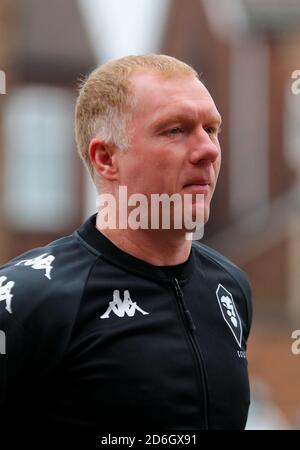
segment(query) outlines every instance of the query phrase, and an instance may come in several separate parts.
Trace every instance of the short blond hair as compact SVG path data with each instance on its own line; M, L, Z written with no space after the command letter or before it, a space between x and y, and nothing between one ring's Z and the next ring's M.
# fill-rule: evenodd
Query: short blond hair
M93 177L93 169L88 152L90 142L92 138L97 137L116 146L122 150L127 150L129 143L127 126L135 106L134 89L130 79L133 72L140 70L149 70L164 76L173 76L177 74L198 77L197 72L189 65L171 56L154 54L136 56L132 55L109 61L93 71L81 85L75 108L75 136L79 155Z

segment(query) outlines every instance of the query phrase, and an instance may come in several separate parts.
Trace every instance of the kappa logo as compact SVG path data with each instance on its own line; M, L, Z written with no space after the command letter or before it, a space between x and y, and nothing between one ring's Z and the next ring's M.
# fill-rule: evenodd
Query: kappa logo
M148 315L149 313L144 311L138 306L136 302L132 302L128 289L124 291L124 300L121 299L119 290L113 290L113 300L109 302L109 305L105 313L100 316L101 319L109 318L111 312L112 312L119 317L123 317L126 315L130 317L134 316L136 311L138 311L144 315Z
M51 277L50 274L52 269L53 269L52 263L55 259L54 255L49 255L46 253L32 259L23 260L14 265L17 266L22 265L26 266L30 266L34 269L39 270L45 270L45 275L50 281Z
M6 304L5 309L11 314L12 314L11 303L13 296L11 292L12 288L14 287L15 283L14 281L9 281L4 285L3 283L7 281L7 277L1 275L0 280L0 302L4 300Z
M236 308L233 298L232 294L220 284L219 284L217 289L216 294L221 311L224 319L233 334L235 339L241 349L242 335L242 330L241 321Z

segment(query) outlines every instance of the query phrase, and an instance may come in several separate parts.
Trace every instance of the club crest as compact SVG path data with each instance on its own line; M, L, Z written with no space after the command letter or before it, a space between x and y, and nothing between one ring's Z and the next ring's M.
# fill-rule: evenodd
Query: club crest
M221 311L223 317L230 329L233 334L235 339L241 349L242 337L242 330L241 321L236 308L232 294L220 284L219 284L217 289L216 294Z

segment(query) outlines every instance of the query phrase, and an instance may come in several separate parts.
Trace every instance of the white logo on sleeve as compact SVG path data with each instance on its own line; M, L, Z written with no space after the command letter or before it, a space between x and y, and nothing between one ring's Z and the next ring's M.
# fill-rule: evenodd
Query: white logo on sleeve
M0 302L4 300L6 304L5 308L11 315L12 313L11 307L11 303L13 296L14 295L10 293L12 289L15 284L16 283L12 281L8 281L5 285L3 284L7 279L8 278L4 276L0 276Z
M120 297L120 290L114 290L113 295L113 300L109 302L109 306L104 314L99 317L103 319L109 318L110 313L112 312L119 317L124 317L126 313L126 315L130 317L134 316L136 311L138 311L144 315L150 314L142 310L136 303L131 301L130 295L128 290L124 290L124 301Z
M32 259L23 260L14 265L17 265L15 266L21 265L28 266L32 266L33 269L40 270L45 270L45 276L50 280L51 278L50 273L53 268L52 264L55 259L54 255L49 255L46 253Z
M232 332L240 348L241 348L242 336L242 330L241 321L236 308L233 298L232 294L220 284L219 284L217 289L216 294L221 311L224 319L227 324Z

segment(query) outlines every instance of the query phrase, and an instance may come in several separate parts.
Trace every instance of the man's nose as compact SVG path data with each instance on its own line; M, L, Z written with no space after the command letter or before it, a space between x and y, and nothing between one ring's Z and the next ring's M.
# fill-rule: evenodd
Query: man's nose
M194 135L191 140L190 145L189 159L192 164L196 164L203 160L209 161L213 163L217 159L220 154L220 147L217 135L208 132L206 129L203 128L199 131L196 132L198 133Z

